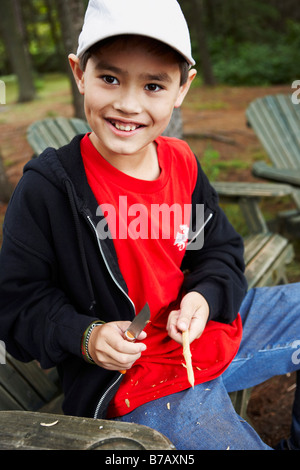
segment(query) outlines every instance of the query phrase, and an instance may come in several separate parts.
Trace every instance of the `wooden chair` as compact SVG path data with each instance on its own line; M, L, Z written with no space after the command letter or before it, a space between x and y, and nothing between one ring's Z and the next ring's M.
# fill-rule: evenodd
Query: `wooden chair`
M92 131L86 121L76 118L56 117L58 118L50 118L34 122L27 130L27 139L34 152L34 156L37 156L45 150L45 148L50 147L57 149L65 145L71 141L73 137L79 134Z
M7 410L32 411L37 411L61 413L62 395L55 368L46 372L39 367L38 363L34 361L27 363L20 362L6 353L5 356L5 363L0 365L0 411Z
M276 94L278 95L270 95L254 100L249 106L246 111L246 116L249 124L254 131L270 159L271 165L261 161L253 164L253 174L261 178L290 185L292 189L291 195L296 205L296 209L279 215L284 218L284 223L294 232L299 236L300 230L300 105L292 103L292 95Z
M97 420L63 415L61 407L63 398L60 386L56 380L55 368L48 371L42 370L36 361L25 363L19 362L6 353L4 363L3 354L0 366L0 450L27 450L135 450L174 450L173 444L162 434L148 427L135 424L122 423L106 420Z

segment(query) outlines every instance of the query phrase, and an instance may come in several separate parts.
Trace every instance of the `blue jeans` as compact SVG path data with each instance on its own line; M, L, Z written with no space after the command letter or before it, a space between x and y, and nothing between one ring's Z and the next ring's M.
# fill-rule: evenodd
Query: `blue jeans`
M237 355L226 371L217 379L198 385L194 389L190 389L161 398L146 404L116 420L142 424L157 430L169 438L178 450L272 450L260 438L253 428L236 413L227 392L249 388L277 375L298 370L290 442L290 447L300 450L300 304L300 282L281 286L251 289L247 294L242 304L240 311L244 327L241 345Z

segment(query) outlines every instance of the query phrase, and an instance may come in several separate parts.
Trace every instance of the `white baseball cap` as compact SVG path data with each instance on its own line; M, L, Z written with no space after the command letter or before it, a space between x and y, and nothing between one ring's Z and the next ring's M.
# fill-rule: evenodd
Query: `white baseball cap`
M146 36L160 41L170 46L182 55L191 66L195 64L191 51L191 42L188 27L180 6L176 0L90 0L86 12L83 27L80 35L77 56L79 57L94 44L101 40L114 36L125 34L130 34Z

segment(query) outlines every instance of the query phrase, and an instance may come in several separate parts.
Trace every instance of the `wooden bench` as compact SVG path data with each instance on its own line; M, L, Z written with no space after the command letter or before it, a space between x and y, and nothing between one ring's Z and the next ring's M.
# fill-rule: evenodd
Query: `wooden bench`
M68 427L66 434L73 436L73 425L76 425L76 430L80 435L82 448L88 448L92 445L100 446L98 433L96 437L97 444L91 444L89 433L83 426L92 426L88 429L95 429L95 424L91 421L85 419L66 417L57 418L57 413L61 413L61 404L62 398L59 386L56 382L54 370L47 373L41 370L37 363L23 364L7 355L7 365L0 365L0 424L0 441L8 445L18 447L18 442L22 442L25 448L28 444L20 436L24 436L30 427L36 439L36 443L30 442L31 446L40 445L37 436L40 432L47 433L50 428L55 435L53 442L48 444L48 437L43 439L44 445L48 445L52 448L61 448L62 445L72 445L65 440L61 445L59 438ZM249 230L249 235L245 240L245 250L246 276L250 287L272 285L287 281L285 271L286 264L290 262L294 255L292 246L282 235L270 233L259 208L259 200L263 197L279 197L291 194L292 188L288 185L254 185L246 183L218 183L213 183L223 201L239 203L243 211ZM37 156L47 145L56 148L67 143L77 134L89 131L88 123L75 119L55 118L35 123L28 129L28 140ZM109 441L101 444L102 448L106 445L116 446L123 445L127 446L136 445L151 448L151 429L148 435L149 439L146 444L140 442L133 444L125 431L121 440L116 441L114 436L120 436L121 429L126 431L123 424L111 424L114 426L111 436L103 438ZM231 398L236 410L242 417L246 417L246 409L250 394L249 389L230 394ZM39 422L47 420L54 422L58 419L62 427L45 428L42 431ZM2 423L12 422L10 431L5 431ZM24 416L22 427L18 428L20 421L19 412ZM162 445L171 446L163 439ZM14 430L17 437L13 440ZM10 438L12 444L7 444ZM52 414L39 414L43 412Z
M271 165L264 162L254 162L252 170L254 175L264 179L291 185L293 189L292 195L296 208L293 210L284 212L279 215L280 229L284 228L283 232L288 233L290 230L295 236L299 237L300 233L300 105L292 103L292 95L276 94L278 95L270 95L254 100L249 106L246 111L246 115L248 124L254 131L270 159Z
M48 371L43 371L35 361L23 363L6 354L6 363L1 362L0 369L0 449L85 450L95 449L104 450L173 450L174 446L166 437L153 429L135 424L122 423L106 420L98 420L67 416L63 415L61 407L63 398L60 387L56 380L55 369Z
M171 451L175 449L171 442L162 434L148 427L131 423L118 422L107 420L74 417L36 412L8 411L1 411L0 416L0 450L76 450L139 451Z
M61 408L62 400L61 389L57 379L56 368L48 372L42 370L36 362L23 363L15 359L7 353L5 355L5 363L0 365L0 410L14 410L39 411L61 413Z

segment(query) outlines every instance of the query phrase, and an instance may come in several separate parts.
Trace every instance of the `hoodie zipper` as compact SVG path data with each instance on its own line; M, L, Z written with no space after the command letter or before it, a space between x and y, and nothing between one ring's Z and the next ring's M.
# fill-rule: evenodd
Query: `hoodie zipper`
M135 305L128 295L119 283L115 277L110 267L102 249L97 232L96 228L93 222L90 217L87 214L87 218L95 233L98 245L102 258L111 277L117 286L128 300L132 306L135 314L136 312Z
M108 388L101 397L96 406L94 414L94 419L98 419L98 417L99 411L104 401L107 396L111 391L118 383L123 377L123 374L120 373L120 374L116 379Z
M96 228L90 216L87 215L87 218L95 234L100 252L103 260L110 275L116 285L123 294L129 301L132 306L135 314L136 312L135 305L128 295L124 290L115 277L113 273L105 256L98 236ZM94 419L98 418L99 411L105 399L112 390L119 382L123 378L123 374L120 374L116 379L106 390L100 398L95 409L94 415Z

